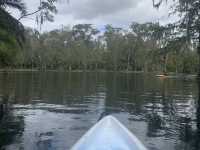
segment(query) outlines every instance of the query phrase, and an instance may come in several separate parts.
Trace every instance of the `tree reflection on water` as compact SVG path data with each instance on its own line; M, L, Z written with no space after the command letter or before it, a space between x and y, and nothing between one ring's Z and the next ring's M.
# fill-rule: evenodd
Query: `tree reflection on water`
M8 108L1 116L0 129L0 149L4 150L47 150L56 149L63 150L68 149L93 125L100 119L107 115L111 114L116 117L128 128L147 146L149 150L161 149L166 150L196 150L200 149L200 97L197 93L200 87L195 80L187 81L180 79L159 79L149 75L142 74L106 73L65 73L45 72L41 73L15 73L6 75L0 74L0 96L4 106Z

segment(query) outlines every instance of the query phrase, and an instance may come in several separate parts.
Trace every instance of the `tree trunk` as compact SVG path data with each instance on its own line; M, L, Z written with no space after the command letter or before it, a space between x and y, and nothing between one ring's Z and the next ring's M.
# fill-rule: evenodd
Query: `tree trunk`
M167 73L167 53L163 58L163 64L164 62L163 67L163 74L166 75Z
M166 75L167 71L167 62L168 56L166 54L165 59L165 68L164 72Z
M176 74L178 74L178 64L176 59Z
M129 71L130 65L130 49L128 52L127 65L127 73Z
M136 72L137 69L136 64L137 64L136 59L136 54L134 52L134 71Z
M47 66L46 63L45 64L44 62L43 69L46 73L47 70Z
M83 65L83 71L86 72L87 68L87 64L85 62Z
M72 68L70 63L69 68L69 72L71 72Z
M98 70L98 65L99 64L95 63L95 70Z
M176 66L175 70L176 68L176 74L178 74L178 53L179 52L175 51L175 59L176 57L175 64L175 68Z
M200 77L200 29L199 31L198 44L197 52L198 54L199 60L198 73L198 77Z
M146 60L144 63L144 68L143 70L146 74L148 71L148 62Z

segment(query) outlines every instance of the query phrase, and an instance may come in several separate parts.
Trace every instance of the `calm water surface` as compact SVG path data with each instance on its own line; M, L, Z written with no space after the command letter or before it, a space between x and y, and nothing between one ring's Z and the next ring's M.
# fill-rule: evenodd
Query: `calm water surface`
M0 150L67 150L93 125L100 119L105 116L111 114L117 118L141 140L149 150L199 150L200 136L200 103L198 100L198 87L196 81L191 79L161 79L149 74L101 73L69 73L49 72L43 73L35 72L33 73L18 72L14 73L0 73L0 100L4 105L4 111L1 110L0 121Z

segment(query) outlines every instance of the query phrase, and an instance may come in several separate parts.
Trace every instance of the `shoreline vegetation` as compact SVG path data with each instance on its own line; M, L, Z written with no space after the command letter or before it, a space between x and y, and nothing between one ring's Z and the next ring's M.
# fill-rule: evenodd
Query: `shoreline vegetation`
M197 53L197 47L194 46L187 43L185 38L171 38L171 29L167 26L163 26L158 23L146 23L142 24L133 22L128 29L118 28L111 25L106 25L103 32L98 30L97 28L90 24L78 24L71 27L64 26L60 29L41 33L34 29L28 28L25 31L25 40L22 48L16 45L2 44L0 42L0 68L8 70L12 69L19 70L18 68L26 69L27 71L33 68L33 70L57 70L62 71L69 70L67 71L94 70L101 70L131 72L159 72L159 74L168 74L168 72L175 72L180 73L193 74L198 72L199 60Z
M14 72L56 72L71 73L85 73L83 72L89 73L87 72L92 73L93 71L93 73L97 72L98 73L119 73L136 74L151 74L156 77L159 78L192 78L190 79L199 77L198 76L197 74L193 73L181 73L169 72L164 74L160 72L152 72L136 71L119 70L118 71L108 70L70 70L72 71L67 70L63 70L53 69L55 70L49 69L45 70L35 69L11 69L5 68L7 69L0 69L0 73L7 72L5 73Z

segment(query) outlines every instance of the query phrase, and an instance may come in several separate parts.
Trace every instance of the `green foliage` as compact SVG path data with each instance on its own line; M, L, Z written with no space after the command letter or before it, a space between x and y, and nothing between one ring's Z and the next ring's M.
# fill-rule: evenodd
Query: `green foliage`
M195 54L197 48L188 46L186 39L181 37L173 38L170 37L171 31L169 31L168 26L164 27L156 23L149 23L143 24L132 25L128 31L120 28L116 28L110 25L106 25L104 34L98 34L98 30L91 25L87 24L83 24L75 25L72 29L65 27L59 30L56 30L40 34L36 31L28 28L25 33L26 37L26 41L24 45L24 50L17 51L14 61L15 67L19 67L44 69L59 69L68 70L83 69L98 70L96 69L113 70L141 71L178 72L193 73L197 71L198 58Z
M191 46L197 48L197 52L200 57L200 13L200 1L198 0L174 0L172 1L171 2L171 7L172 13L170 14L175 14L179 16L179 19L176 23L175 21L172 27L171 25L171 29L174 29L175 33L175 37L180 37L186 41L186 43L187 49L191 49L188 47ZM192 60L196 60L194 61L188 61L191 59L189 58L185 59L183 59L183 72L191 72L191 69L188 68L190 68L192 64L196 63L197 58ZM153 5L157 8L159 8L161 4L165 1L167 2L170 0L157 0L159 1L153 0ZM193 71L197 71L196 67ZM178 46L175 43L171 45L175 45Z
M174 27L175 27L179 36L187 37L187 41L190 42L192 41L193 43L196 42L200 49L200 13L199 15L200 9L200 1L198 0L172 0L171 3L172 14L175 14L179 16L179 20L178 21L174 23ZM168 1L170 0L158 0L160 1L153 0L153 3L155 7L159 8L163 1L169 2Z
M2 41L7 41L5 42L0 42L0 66L3 67L10 66L14 64L16 54L20 49L20 47L19 47L17 42L14 36L10 35L10 34L3 30L0 30L0 37L2 37Z
M56 10L55 2L58 0L40 0L40 4L38 8L39 9L35 11L30 13L26 11L25 3L21 0L13 0L15 1L7 0L1 0L0 3L0 62L2 66L19 65L25 63L28 67L31 63L32 66L34 61L38 63L45 63L41 61L44 60L46 53L43 51L38 51L39 50L46 48L44 44L43 43L42 38L38 39L33 33L30 37L26 37L29 40L25 42L25 37L25 36L29 36L28 33L25 33L24 27L20 22L21 19L30 15L36 14L36 22L41 26L44 22L45 21L53 21L53 14L57 13L57 8ZM18 19L14 18L7 10L6 7L12 8L17 10L21 13L21 17ZM37 55L33 57L32 53L33 54L32 50L34 49L34 44L38 45L37 50ZM31 49L28 51L23 51L24 46L27 49ZM22 50L20 52L18 51L19 47L20 46ZM14 63L14 59L15 57L15 61Z
M32 14L36 14L36 21L40 26L46 21L53 21L53 14L58 13L54 3L58 0L41 0L38 8L35 12L29 13L26 10L25 4L20 0L16 1L4 0L0 2L0 62L2 67L6 66L32 68L47 69L62 69L66 70L77 69L104 69L118 71L116 70L139 71L162 71L163 73L170 72L179 72L190 73L197 72L198 57L194 53L198 51L196 46L200 44L200 17L199 12L200 8L200 4L199 0L174 0L172 8L173 12L181 16L179 21L169 25L163 26L158 23L152 23L150 22L141 24L136 22L133 22L128 30L114 27L110 25L105 25L105 32L99 34L98 30L90 24L80 24L76 25L71 29L66 27L60 30L56 30L40 34L39 32L31 29L24 30L23 25L18 21L21 19ZM10 15L6 10L7 7L11 7L20 11L21 17L17 19ZM153 1L154 6L159 8L164 0ZM200 52L200 45L199 47L199 54Z
M57 9L54 3L58 0L41 0L40 3L40 7L39 5L38 10L30 14L36 13L38 14L36 16L36 22L40 27L41 29L41 26L45 23L43 22L48 21L52 22L54 21L54 17L53 15L57 13ZM25 16L29 15L29 14L25 14ZM23 17L22 15L21 19ZM38 13L36 12L40 12Z
M0 25L0 29L2 32L6 32L7 34L11 34L8 36L13 36L17 41L20 45L21 47L25 39L24 36L24 28L22 24L16 19L13 17L7 12L2 8L0 6L0 19L1 17ZM10 42L8 37L5 36L1 36L0 38L0 42Z

